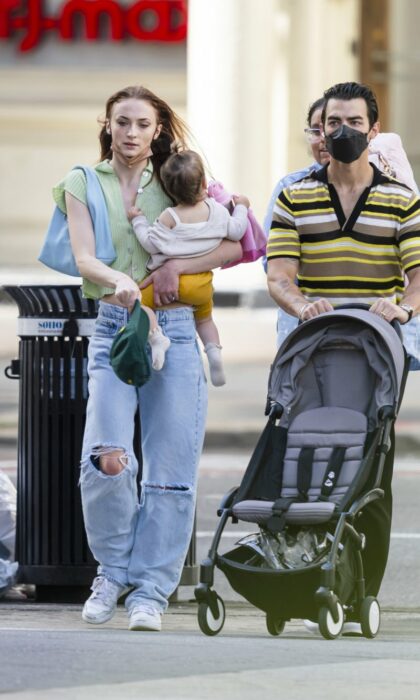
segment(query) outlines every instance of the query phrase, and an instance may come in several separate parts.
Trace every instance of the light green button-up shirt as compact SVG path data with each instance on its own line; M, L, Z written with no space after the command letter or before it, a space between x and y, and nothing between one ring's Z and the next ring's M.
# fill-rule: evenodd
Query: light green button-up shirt
M146 267L149 255L138 242L127 216L123 201L120 183L112 167L108 161L103 161L94 167L103 191L108 211L111 235L116 254L116 259L109 267L125 273L138 283L147 275ZM169 206L173 203L163 190L157 178L153 176L153 166L150 159L141 177L141 182L136 200L136 206L142 210L150 224ZM70 171L64 179L58 185L53 188L53 198L61 210L66 214L65 192L69 192L74 197L85 204L87 203L86 190L86 179L82 170L78 169ZM83 278L83 295L88 298L100 298L105 295L113 293L115 289L100 286Z

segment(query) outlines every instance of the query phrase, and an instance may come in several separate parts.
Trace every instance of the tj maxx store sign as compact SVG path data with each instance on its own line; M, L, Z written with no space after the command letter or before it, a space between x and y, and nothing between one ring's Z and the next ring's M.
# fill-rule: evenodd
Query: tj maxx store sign
M187 0L139 0L131 4L122 4L114 0L68 0L62 3L55 16L47 14L46 3L42 0L0 0L0 42L17 36L19 42L18 51L25 52L33 50L46 32L55 32L62 41L70 41L81 38L91 41L107 38L112 41L120 41L126 38L130 38L140 41L167 42L185 42L187 30ZM76 27L82 27L82 36L76 31Z

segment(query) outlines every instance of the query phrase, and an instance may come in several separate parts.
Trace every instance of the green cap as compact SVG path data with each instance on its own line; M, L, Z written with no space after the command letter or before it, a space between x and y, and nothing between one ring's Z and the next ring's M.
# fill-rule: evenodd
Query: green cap
M116 375L125 383L139 387L146 383L149 379L151 374L150 364L146 349L150 325L149 319L146 313L142 308L137 300L130 315L127 325L122 327L117 334L111 347L110 360L111 365Z

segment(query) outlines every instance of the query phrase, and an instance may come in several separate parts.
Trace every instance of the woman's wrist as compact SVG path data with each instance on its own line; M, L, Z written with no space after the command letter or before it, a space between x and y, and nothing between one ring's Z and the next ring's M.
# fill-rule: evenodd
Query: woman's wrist
M127 285L136 285L135 281L128 275L124 273L120 273L114 277L113 280L113 285L116 289L120 284Z
M119 274L113 278L113 282L112 286L113 286L116 288L119 284L125 280L125 275L123 275Z
M164 267L176 274L178 275L185 274L185 271L183 267L184 266L186 261L180 258L174 258L169 260L164 263Z

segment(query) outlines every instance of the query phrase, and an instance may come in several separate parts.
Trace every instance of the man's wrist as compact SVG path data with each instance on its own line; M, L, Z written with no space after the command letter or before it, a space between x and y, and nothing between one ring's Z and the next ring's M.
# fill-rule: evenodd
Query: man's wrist
M412 317L414 312L414 308L410 305L405 303L400 303L399 308L406 312L407 316L407 320L403 322L403 326L404 325L410 321Z
M299 320L303 321L303 315L307 309L311 306L311 302L303 302L298 310L297 316Z

